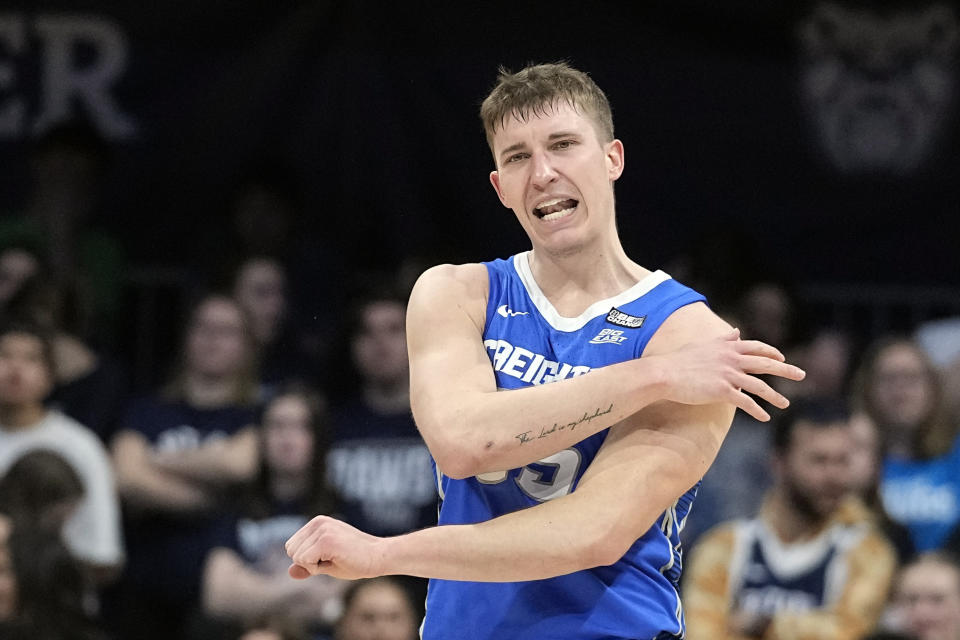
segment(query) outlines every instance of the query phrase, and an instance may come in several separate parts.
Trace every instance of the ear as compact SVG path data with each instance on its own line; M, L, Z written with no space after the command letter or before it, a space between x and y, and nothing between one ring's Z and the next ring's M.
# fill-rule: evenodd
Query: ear
M490 181L500 200L504 207L510 208L506 201L500 185L499 179L499 175L497 171L492 171L489 176Z
M624 150L622 141L615 139L606 145L606 159L609 177L611 182L616 181L622 174L624 167Z

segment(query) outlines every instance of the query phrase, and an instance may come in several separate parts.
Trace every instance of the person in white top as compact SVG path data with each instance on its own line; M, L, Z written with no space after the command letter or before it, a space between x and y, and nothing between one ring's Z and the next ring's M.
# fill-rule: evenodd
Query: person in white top
M90 567L98 581L104 582L118 573L124 561L119 505L110 459L104 447L94 433L69 417L45 407L43 401L52 388L54 377L53 359L50 344L42 330L31 326L11 324L0 329L0 478L24 454L39 449L50 450L62 456L75 470L83 483L84 495L77 508L67 521L63 531L64 542L77 559Z

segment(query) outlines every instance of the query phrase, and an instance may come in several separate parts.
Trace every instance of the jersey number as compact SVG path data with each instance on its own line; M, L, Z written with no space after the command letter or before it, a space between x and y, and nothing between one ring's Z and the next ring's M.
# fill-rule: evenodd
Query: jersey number
M522 468L520 473L515 480L520 489L531 498L541 502L560 497L569 493L572 489L581 465L581 453L575 448L570 448L558 452L537 462Z

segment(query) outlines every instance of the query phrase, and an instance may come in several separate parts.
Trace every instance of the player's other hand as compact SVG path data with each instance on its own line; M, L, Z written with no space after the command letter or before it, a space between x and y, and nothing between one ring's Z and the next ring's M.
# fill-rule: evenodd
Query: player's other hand
M297 579L304 579L314 575L324 574L343 579L356 579L380 576L376 569L379 558L378 542L382 539L362 532L339 520L325 516L316 516L294 534L285 544L286 551L293 563L288 570L290 576Z
M770 421L770 416L749 394L761 398L781 409L789 406L789 400L756 375L771 375L797 381L803 379L805 372L796 366L786 363L783 354L775 348L760 341L739 339L739 330L735 329L723 337L687 345L676 351L652 357L662 358L667 400L687 404L731 403L761 421Z

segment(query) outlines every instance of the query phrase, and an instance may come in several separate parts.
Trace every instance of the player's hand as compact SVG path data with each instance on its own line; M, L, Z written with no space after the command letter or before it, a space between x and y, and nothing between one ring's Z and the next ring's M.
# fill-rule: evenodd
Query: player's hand
M783 354L773 347L762 342L739 339L739 330L734 330L725 336L707 341L689 344L676 351L652 357L663 358L668 400L685 404L731 403L761 421L770 421L770 416L748 393L761 398L781 409L789 406L789 400L755 375L772 375L792 380L802 380L806 373L796 366L786 363Z
M293 563L288 570L290 576L297 579L304 579L314 575L324 574L343 579L356 579L380 576L376 569L379 558L378 542L382 539L362 532L339 520L325 516L317 516L295 533L285 544L285 548Z

